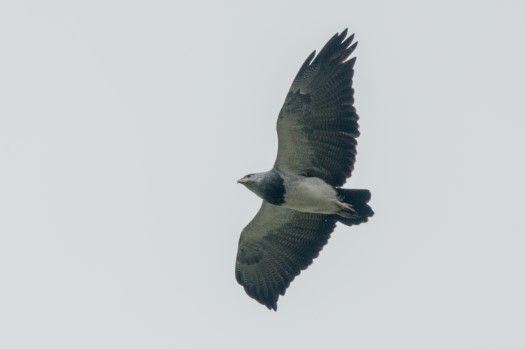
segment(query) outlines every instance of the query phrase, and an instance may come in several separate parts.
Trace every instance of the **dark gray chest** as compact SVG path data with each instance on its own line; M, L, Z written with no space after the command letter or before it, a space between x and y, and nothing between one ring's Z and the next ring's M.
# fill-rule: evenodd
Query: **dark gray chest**
M283 179L277 172L271 171L265 178L261 183L259 195L266 201L274 205L281 205L285 202L284 197L286 192Z

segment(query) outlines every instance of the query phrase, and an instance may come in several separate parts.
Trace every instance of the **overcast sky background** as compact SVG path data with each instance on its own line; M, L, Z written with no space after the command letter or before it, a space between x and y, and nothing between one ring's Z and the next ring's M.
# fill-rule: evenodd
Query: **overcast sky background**
M256 4L245 1L1 1L0 14L0 348L363 348L524 348L525 288L524 157L525 5L524 1L267 1ZM318 259L292 283L276 314L249 298L234 279L234 264L239 233L259 209L260 199L235 182L245 174L271 168L277 148L275 121L292 80L307 55L347 26L359 42L354 87L361 128L356 168L346 187L370 188L375 215L368 224L350 228L339 226Z

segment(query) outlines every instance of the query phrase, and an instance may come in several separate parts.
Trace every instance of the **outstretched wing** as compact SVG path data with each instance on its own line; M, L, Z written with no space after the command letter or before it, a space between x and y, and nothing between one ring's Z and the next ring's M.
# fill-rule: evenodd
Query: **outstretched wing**
M277 123L278 141L278 153L274 167L280 170L303 175L319 177L334 186L342 186L353 169L356 152L356 139L359 135L358 128L358 116L354 107L352 81L355 58L347 60L356 47L357 42L352 44L353 34L345 39L347 32L346 28L342 33L332 37L316 57L314 52L306 59L293 82L279 115Z
M335 226L336 220L332 215L315 214L299 212L264 202L255 217L243 230L240 237L236 262L236 279L244 288L247 294L270 309L277 310L277 301L280 295L284 295L287 288L300 271L306 269L318 255L320 251L327 242Z

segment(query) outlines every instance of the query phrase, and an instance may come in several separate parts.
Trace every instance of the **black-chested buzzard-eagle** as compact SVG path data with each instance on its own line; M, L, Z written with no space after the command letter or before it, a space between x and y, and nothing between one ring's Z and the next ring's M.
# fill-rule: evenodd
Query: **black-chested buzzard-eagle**
M270 309L277 310L277 301L300 271L306 269L318 255L338 222L349 226L366 222L374 213L368 204L370 192L364 189L350 189L340 188L351 174L355 161L358 132L358 116L354 107L352 81L355 58L348 59L356 47L352 35L348 37L346 28L341 34L334 35L317 55L313 52L302 65L291 86L277 120L278 146L277 158L272 169L267 172L247 175L238 181L263 199L262 205L255 217L242 231L239 242L235 271L237 281L243 286L247 294Z

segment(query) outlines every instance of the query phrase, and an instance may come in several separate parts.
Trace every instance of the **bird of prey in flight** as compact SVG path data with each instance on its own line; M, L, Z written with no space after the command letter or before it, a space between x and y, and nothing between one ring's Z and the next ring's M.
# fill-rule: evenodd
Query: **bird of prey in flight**
M247 294L270 309L277 310L278 295L284 295L286 290L295 277L312 263L328 240L337 222L350 226L366 222L374 214L368 203L371 195L369 190L341 188L351 174L355 161L358 132L358 116L354 107L352 81L355 58L348 59L356 47L357 42L353 43L353 35L348 37L347 29L331 38L317 55L315 51L310 54L299 70L293 82L277 119L278 147L276 160L272 169L266 172L246 175L238 181L264 200L254 219L245 227L240 236L235 269L236 280L243 286Z

